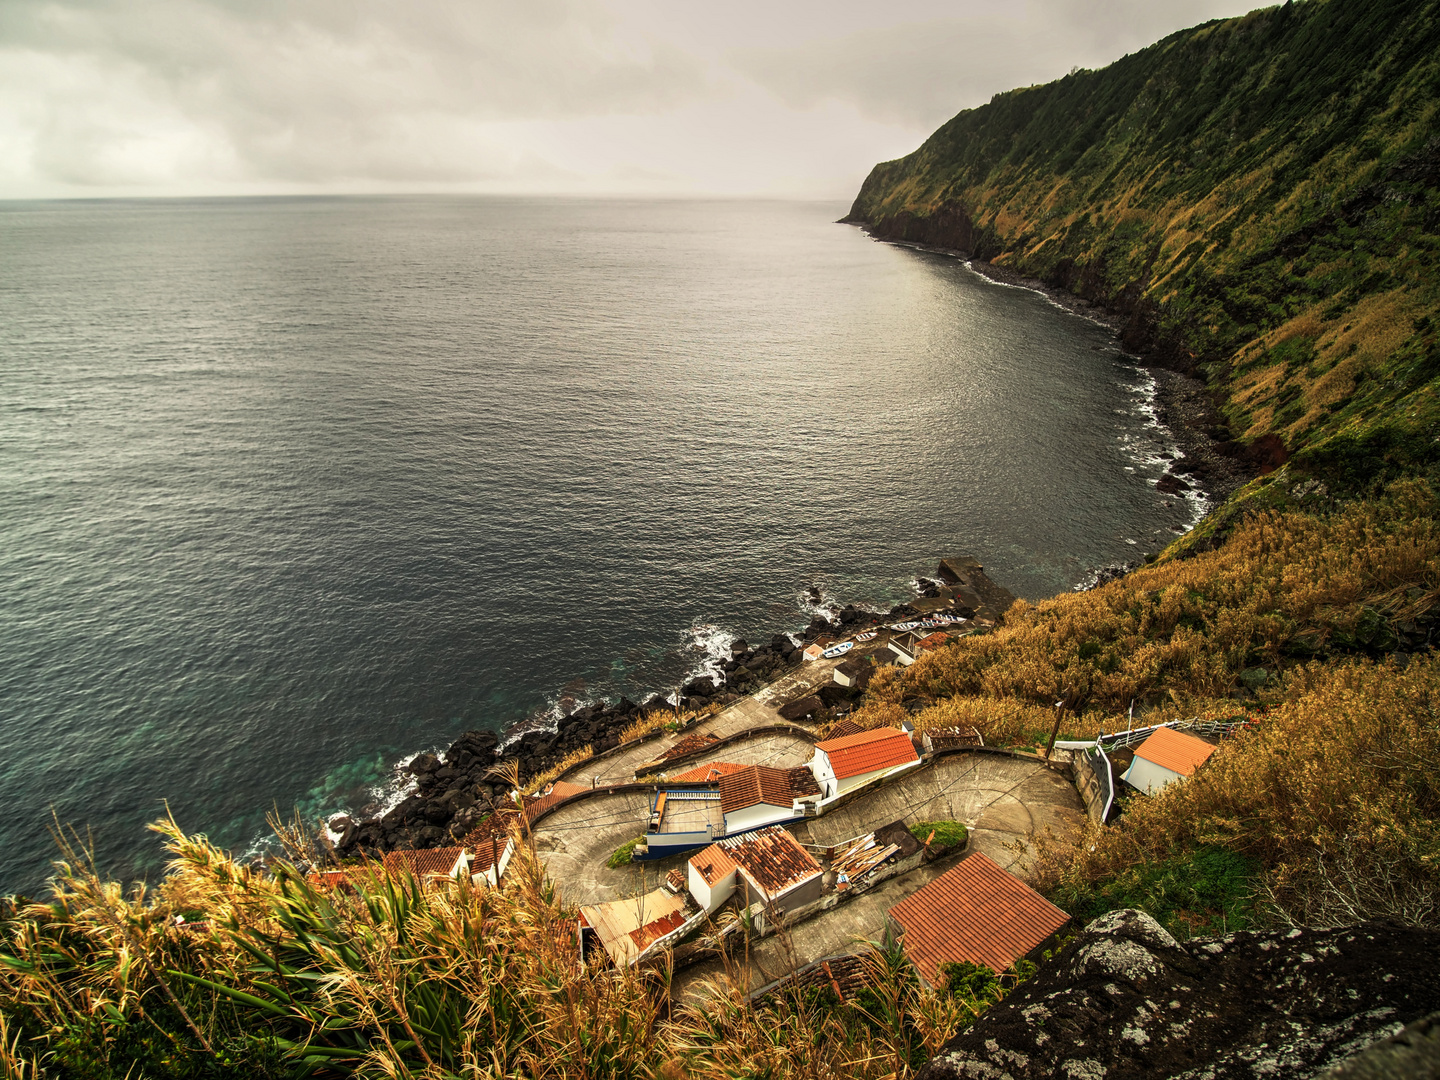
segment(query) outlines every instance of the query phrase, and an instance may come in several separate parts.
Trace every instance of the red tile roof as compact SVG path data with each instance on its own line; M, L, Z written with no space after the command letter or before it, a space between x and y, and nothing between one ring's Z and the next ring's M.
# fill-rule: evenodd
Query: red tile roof
M894 767L919 759L909 736L905 732L892 728L881 728L816 743L817 749L825 752L837 778L845 778Z
M533 823L551 808L571 796L590 789L580 785L557 780L546 794L528 803L524 811L525 824Z
M711 762L711 763L695 768L668 778L666 782L670 784L677 783L705 783L714 782L723 777L750 767L743 764L727 762Z
M695 868L707 885L713 887L717 882L731 873L736 869L736 864L722 845L718 842L706 848L689 860L689 864Z
M320 889L325 890L337 889L348 892L354 892L347 872L343 870L330 870L328 871L319 871L308 874L306 880Z
M1194 736L1166 727L1160 727L1134 750L1135 755L1184 776L1191 776L1199 765L1203 764L1214 751L1216 747Z
M504 859L506 850L512 841L508 834L492 833L490 836L472 845L467 840L466 847L472 852L471 874L480 874L489 871L498 859Z
M738 836L725 839L712 846L721 848L726 856L757 886L771 898L821 873L820 866L798 841L780 825L774 825Z
M981 852L974 852L948 871L890 909L890 914L904 930L903 949L929 983L936 984L938 966L945 961L963 961L985 965L1001 973L1068 923L1069 917Z
M719 785L722 813L729 813L762 803L787 808L793 807L794 799L803 795L818 794L819 790L808 768L782 769L756 765L746 767L730 775L722 777Z
M409 869L416 877L437 876L448 876L465 850L461 847L453 846L449 847L421 850L399 850L386 853L383 860L384 869L396 873L402 869Z
M916 650L926 650L936 648L945 644L949 641L949 636L940 630L925 637L916 643Z

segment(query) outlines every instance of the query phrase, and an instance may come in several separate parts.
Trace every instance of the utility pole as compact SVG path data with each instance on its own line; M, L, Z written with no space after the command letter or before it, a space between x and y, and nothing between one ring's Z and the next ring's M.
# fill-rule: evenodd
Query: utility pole
M1044 756L1047 761L1049 760L1055 743L1063 714L1065 702L1063 699L1056 702L1056 717L1045 751Z

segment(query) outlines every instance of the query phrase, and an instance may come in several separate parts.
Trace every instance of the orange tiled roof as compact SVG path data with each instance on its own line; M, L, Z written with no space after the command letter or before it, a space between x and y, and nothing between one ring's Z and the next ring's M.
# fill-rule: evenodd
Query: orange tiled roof
M418 877L433 875L448 876L465 849L457 846L421 850L399 850L386 853L383 860L384 869L393 872L407 868Z
M820 793L808 768L783 769L754 765L720 778L721 813L729 813L762 803L787 808L792 807L795 798L801 795Z
M713 847L720 847L729 859L766 893L773 897L789 888L821 873L820 865L791 834L778 824L717 842Z
M750 767L742 764L727 762L713 762L668 778L667 783L705 783L714 782L723 777Z
M845 778L901 765L919 759L908 734L895 728L880 728L817 743L816 748L826 753L837 778Z
M904 930L903 949L929 983L936 984L939 964L948 961L965 961L1003 972L1065 925L1069 917L981 852L972 853L951 869L890 909L890 914Z
M528 803L524 811L524 817L527 824L534 822L552 807L570 796L590 789L580 785L557 780L546 794Z
M493 832L490 836L474 844L470 844L467 839L466 848L473 854L470 868L471 874L480 874L489 871L495 864L497 858L503 859L506 851L512 841L508 834Z
M1199 765L1203 764L1214 751L1216 747L1194 736L1166 727L1162 727L1153 732L1135 751L1135 755L1184 776L1191 776Z
M948 635L941 631L937 631L923 638L916 643L916 650L934 649L950 641Z
M736 864L722 845L718 842L706 848L689 860L689 864L695 868L707 885L713 887L716 883L736 869Z

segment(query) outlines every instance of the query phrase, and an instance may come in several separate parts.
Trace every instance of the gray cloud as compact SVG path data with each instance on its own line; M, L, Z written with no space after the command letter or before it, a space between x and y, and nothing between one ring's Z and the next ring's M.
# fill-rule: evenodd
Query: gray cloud
M671 44L620 34L614 17L581 0L527 0L523 3L412 0L402 5L372 0L306 0L302 3L147 0L9 2L0 10L0 49L28 58L54 85L33 125L32 155L37 168L72 182L114 182L124 170L123 145L158 127L169 131L171 144L189 142L211 167L285 181L320 181L349 178L442 180L504 175L525 158L487 125L671 108L706 91L700 66ZM92 81L96 101L84 101L85 81Z
M731 0L723 5L697 0L227 0L0 0L0 196L98 191L389 190L440 187L519 191L690 190L836 195L853 189L874 161L903 152L955 112L1010 87L1055 77L1074 65L1097 66L1183 26L1245 7L1220 0L894 0L882 9L871 0Z
M981 104L1000 91L1059 78L1073 67L1101 67L1172 32L1213 18L1244 13L1251 5L1230 0L1178 0L1169 4L1147 0L1032 0L1028 3L994 4L945 5L949 17L919 19L844 33L787 47L737 48L730 54L733 65L795 107L810 107L829 98L853 105L864 116L929 132L962 109ZM927 16L943 5L911 5L910 14Z

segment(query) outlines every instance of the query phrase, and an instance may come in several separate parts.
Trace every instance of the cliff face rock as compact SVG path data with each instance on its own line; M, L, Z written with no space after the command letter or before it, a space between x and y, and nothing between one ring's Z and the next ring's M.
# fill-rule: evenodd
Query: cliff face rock
M1248 448L1267 435L1286 451L1309 450L1295 466L1324 481L1365 487L1380 470L1396 476L1440 462L1440 447L1426 434L1440 415L1440 280L1434 261L1440 226L1440 138L1433 117L1440 90L1440 0L1371 0L1365 4L1288 3L1177 32L1098 71L1078 70L1055 82L1013 90L952 118L910 155L874 166L845 220L863 225L878 238L964 252L989 276L1037 281L1080 297L1115 327L1125 348L1154 364L1205 377L1236 440Z
M920 1080L1063 1078L1070 1080L1189 1078L1311 1077L1321 1073L1440 1008L1440 932L1382 926L1244 933L1179 943L1145 913L1127 909L1096 920L1036 976L950 1041L920 1073Z

